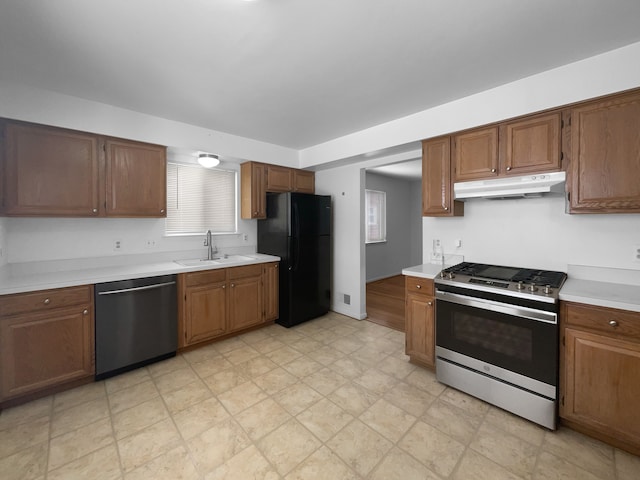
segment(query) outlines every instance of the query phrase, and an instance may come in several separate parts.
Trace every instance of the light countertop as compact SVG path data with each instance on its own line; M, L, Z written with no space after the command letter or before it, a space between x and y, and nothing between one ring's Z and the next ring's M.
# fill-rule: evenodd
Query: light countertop
M0 295L91 284L130 279L215 269L279 261L280 257L255 253L242 255L251 258L240 261L229 261L219 264L207 264L195 266L184 266L173 261L164 259L153 262L135 263L120 265L106 265L97 263L93 266L84 266L78 269L72 260L68 263L69 269L59 262L58 268L54 271L39 271L31 265L21 264L5 265L0 272Z
M559 293L559 300L632 311L640 313L640 270L615 269L595 267L568 265L568 278ZM429 264L429 263L406 268L401 271L403 275L434 279L443 268L441 264ZM463 260L451 259L447 261L444 268L458 263Z

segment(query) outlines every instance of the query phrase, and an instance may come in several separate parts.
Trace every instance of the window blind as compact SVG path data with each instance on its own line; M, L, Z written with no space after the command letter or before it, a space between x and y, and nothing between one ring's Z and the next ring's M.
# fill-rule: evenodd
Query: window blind
M231 233L236 232L236 172L217 169L208 169L197 166L168 163L167 168L167 207L166 234L179 234L202 233L209 229L215 233Z
M365 207L366 243L382 242L386 241L386 192L371 190L365 190Z

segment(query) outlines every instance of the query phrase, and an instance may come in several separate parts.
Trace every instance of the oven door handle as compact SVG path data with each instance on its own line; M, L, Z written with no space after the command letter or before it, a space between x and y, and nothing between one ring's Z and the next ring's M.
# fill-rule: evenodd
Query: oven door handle
M474 298L449 292L444 292L436 290L436 299L438 300L500 313L552 324L557 324L557 314L555 313L538 310L520 306L510 305L490 300Z

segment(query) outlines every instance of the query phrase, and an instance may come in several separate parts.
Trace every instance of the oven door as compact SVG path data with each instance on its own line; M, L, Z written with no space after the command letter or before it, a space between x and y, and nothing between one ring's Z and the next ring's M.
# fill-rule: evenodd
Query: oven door
M482 373L492 375L495 371L515 372L514 378L525 377L555 387L557 386L558 357L558 329L556 313L447 292L436 291L436 348L450 361L459 362L469 368L476 368ZM496 375L508 381L518 382L502 375Z

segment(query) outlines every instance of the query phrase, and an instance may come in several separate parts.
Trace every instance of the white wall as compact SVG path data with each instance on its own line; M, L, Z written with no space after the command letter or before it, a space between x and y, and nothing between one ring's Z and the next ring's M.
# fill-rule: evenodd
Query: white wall
M7 263L7 242L6 229L7 219L0 217L0 267Z
M422 182L419 180L410 182L410 199L409 203L410 225L409 237L410 243L410 260L408 266L418 265L423 263L423 250L422 213Z
M598 214L570 215L565 213L565 200L559 197L500 200L474 200L466 202L464 218L423 218L423 256L428 259L434 238L440 238L446 255L450 253L463 254L467 261L567 271L567 264L585 265L640 270L640 263L633 261L634 245L640 245L640 214ZM462 240L462 248L456 248L454 243L456 239Z
M367 189L382 191L386 192L386 227L387 235L386 242L366 244L366 281L369 282L394 275L400 274L402 269L411 265L411 219L410 215L411 191L411 186L409 181L377 174L367 171L365 179Z

